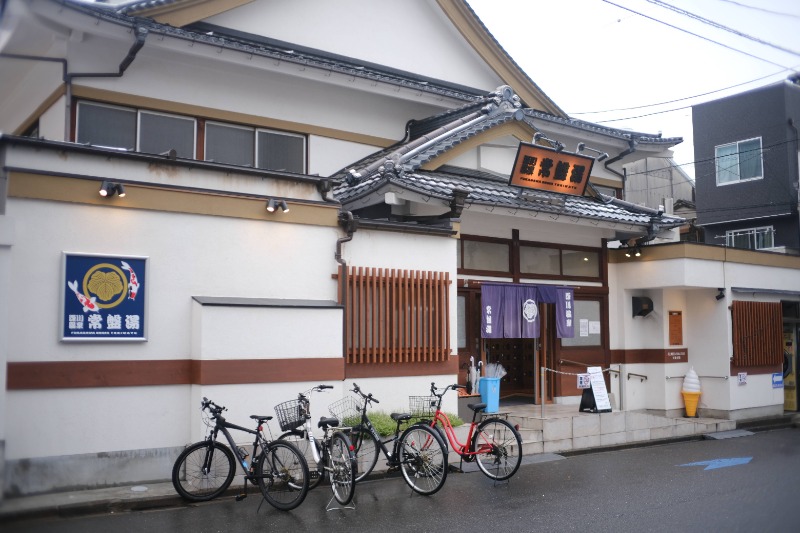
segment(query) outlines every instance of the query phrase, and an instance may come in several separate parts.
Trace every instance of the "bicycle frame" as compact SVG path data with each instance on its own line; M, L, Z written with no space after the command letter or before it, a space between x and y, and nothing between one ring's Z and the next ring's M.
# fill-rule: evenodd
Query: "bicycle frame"
M447 416L441 410L441 405L444 394L453 386L449 386L440 394L436 394L435 389L432 384L431 391L438 399L435 413L430 425L434 429L438 421L444 429L448 440L453 450L460 456L468 460L472 460L476 455L489 452L493 449L491 443L481 443L477 449L473 450L470 449L478 424L475 419L477 416L477 411L473 416L473 420L471 421L466 443L461 443L455 433L454 427Z
M215 416L215 426L207 438L207 440L216 441L220 431L225 437L231 450L237 459L239 466L243 469L245 476L248 480L252 481L252 466L253 462L257 456L259 446L263 438L260 433L261 425L258 430L254 430L237 425L229 422L219 413ZM253 453L249 466L246 460L246 457L241 455L239 448L228 429L232 429L255 435L255 439L253 443ZM213 448L210 448L205 459L204 465L204 469L210 468L212 458Z

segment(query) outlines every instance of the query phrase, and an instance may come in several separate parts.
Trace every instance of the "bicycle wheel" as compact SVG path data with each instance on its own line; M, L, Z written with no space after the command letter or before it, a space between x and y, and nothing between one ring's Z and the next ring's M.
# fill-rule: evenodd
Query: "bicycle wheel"
M309 477L307 464L301 453L292 445L287 442L272 441L266 448L260 456L256 466L256 471L259 487L264 497L271 505L280 510L288 511L297 507L304 501L309 489Z
M324 469L321 464L317 463L314 458L310 443L306 436L306 432L302 430L294 430L281 435L278 440L289 442L298 449L305 459L308 466L309 474L308 478L309 482L309 490L318 486L324 477ZM315 444L321 458L321 454L318 441L314 440Z
M193 444L188 447L180 454L175 463L172 472L172 482L175 489L182 498L194 502L207 501L215 498L222 494L232 482L235 472L235 466L233 454L229 448L222 444L215 441L202 441Z
M479 453L475 456L480 470L487 476L496 480L506 480L515 474L521 464L522 443L519 434L510 423L504 420L494 418L486 420L479 425L473 438L471 450Z
M358 426L351 431L350 436L356 458L357 470L356 482L360 481L370 474L374 468L378 459L379 451L379 446L371 432L366 427Z
M329 455L328 459L330 467L329 476L333 493L335 498L340 505L346 505L350 503L353 497L355 488L356 468L356 461L349 438L341 432L337 432L332 435L329 445Z
M401 436L398 448L401 472L408 485L415 491L423 495L431 495L437 492L444 484L447 477L448 469L447 451L437 432L430 427L419 425L409 427Z

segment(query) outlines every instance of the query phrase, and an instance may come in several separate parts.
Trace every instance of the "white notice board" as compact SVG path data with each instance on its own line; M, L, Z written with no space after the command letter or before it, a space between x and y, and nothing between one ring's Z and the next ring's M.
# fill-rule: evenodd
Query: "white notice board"
M606 412L611 411L611 407L601 367L588 367L587 370L590 376L591 388L595 400L597 411L602 412Z

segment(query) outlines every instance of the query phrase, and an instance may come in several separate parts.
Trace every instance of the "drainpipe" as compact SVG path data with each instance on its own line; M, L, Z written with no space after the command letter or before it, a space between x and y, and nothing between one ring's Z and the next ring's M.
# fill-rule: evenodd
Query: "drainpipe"
M72 79L82 77L93 77L97 78L108 77L121 77L134 60L140 49L144 46L146 38L148 34L148 30L143 27L137 27L134 29L136 40L129 50L126 56L119 65L117 72L105 73L79 73L65 74L64 79L66 86L66 109L65 140L69 142L72 110Z
M788 125L794 130L795 143L796 153L795 151L796 175L797 180L796 184L797 190L797 201L796 205L798 213L798 248L800 248L800 144L798 141L798 129L795 125L792 117L789 117L787 121Z
M636 147L638 143L635 136L631 136L631 138L628 142L630 146L625 150L621 152L616 156L605 161L604 166L608 171L620 177L623 184L623 196L625 196L626 172L624 168L625 175L609 167L610 164L620 160L636 151Z
M352 240L354 234L358 228L358 224L351 211L342 211L339 216L339 224L346 230L346 236L337 240L336 246L335 259L342 267L342 272L340 277L341 297L341 301L345 314L348 308L347 293L347 285L348 279L347 264L342 255L342 245ZM343 354L346 358L347 349L346 326L346 319L343 319L342 327L343 339Z

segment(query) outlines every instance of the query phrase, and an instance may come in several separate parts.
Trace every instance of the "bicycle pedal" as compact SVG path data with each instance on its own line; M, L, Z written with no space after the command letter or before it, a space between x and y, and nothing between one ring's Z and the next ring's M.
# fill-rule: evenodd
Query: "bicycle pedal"
M248 495L245 493L241 493L243 494L240 494L235 497L235 501L239 502L240 501L244 500Z

